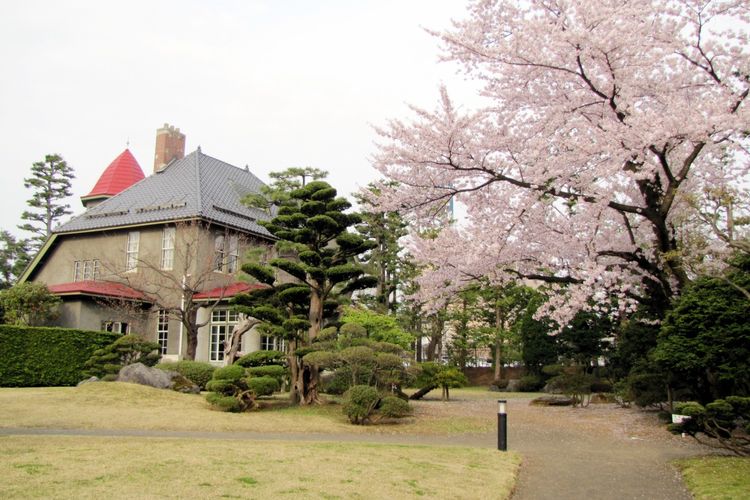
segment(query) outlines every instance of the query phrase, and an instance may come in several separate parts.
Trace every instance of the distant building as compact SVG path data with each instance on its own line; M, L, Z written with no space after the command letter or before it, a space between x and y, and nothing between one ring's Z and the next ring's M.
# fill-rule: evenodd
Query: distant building
M241 257L252 247L259 247L270 256L274 239L257 221L270 217L264 211L244 206L241 201L249 193L258 193L263 183L246 168L238 168L202 153L200 149L184 156L185 136L176 128L166 125L157 131L154 171L148 178L127 148L106 168L90 193L81 198L86 211L56 228L22 276L21 281L45 282L51 292L61 297L63 303L56 326L137 334L159 343L163 355L169 359L183 359L187 344L182 324L162 306L166 303L177 304L185 300L185 283L201 275L201 288L192 298L206 304L198 310L197 321L205 324L199 331L196 359L223 364L224 349L223 342L239 319L229 308L227 302L235 294L259 286L237 281ZM242 351L279 348L280 340L263 337L254 329L243 337Z

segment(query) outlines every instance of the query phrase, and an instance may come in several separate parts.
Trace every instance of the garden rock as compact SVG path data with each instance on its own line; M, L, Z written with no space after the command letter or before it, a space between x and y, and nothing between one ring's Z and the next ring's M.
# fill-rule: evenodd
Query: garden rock
M176 372L172 371L167 371L156 368L146 366L141 363L124 366L119 372L116 381L122 382L135 383L161 389L172 389L184 393L192 393L196 394L200 392L200 388L188 379Z
M531 401L530 404L536 406L571 406L573 403L573 399L569 397L565 396L542 396Z
M91 377L81 381L77 384L77 387L80 386L87 384L101 381L98 377L94 376Z

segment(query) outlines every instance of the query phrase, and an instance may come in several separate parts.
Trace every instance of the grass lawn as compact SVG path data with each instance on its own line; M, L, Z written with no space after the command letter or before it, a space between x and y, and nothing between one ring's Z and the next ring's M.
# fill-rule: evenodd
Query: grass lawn
M0 388L0 427L27 427L101 429L125 429L216 432L221 431L327 433L368 433L446 435L490 432L496 427L495 407L486 412L458 412L450 410L461 405L504 397L528 397L523 394L492 393L483 389L452 389L452 401L446 402L439 401L440 391L430 393L428 401L415 402L417 418L409 418L398 424L374 426L352 426L342 413L340 405L333 404L310 407L287 407L285 395L266 401L267 409L243 414L235 414L212 411L203 396L182 394L126 383L98 383L75 387L39 388Z
M518 467L518 455L476 448L321 442L301 443L286 441L240 441L185 439L36 436L0 436L0 498L368 498L508 498Z
M745 499L750 498L750 458L718 456L707 456L680 460L676 462L682 473L685 482L695 499L726 500Z

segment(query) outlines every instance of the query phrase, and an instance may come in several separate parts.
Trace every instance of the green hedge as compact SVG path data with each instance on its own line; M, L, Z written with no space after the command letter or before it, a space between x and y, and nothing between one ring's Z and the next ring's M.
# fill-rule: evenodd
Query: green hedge
M84 378L82 374L85 363L94 351L112 343L120 335L111 333L59 328L0 325L0 387L65 386L75 385Z

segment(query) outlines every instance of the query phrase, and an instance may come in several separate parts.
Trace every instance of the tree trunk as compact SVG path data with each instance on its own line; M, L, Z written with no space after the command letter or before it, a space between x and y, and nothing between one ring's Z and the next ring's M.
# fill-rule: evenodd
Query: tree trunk
M323 317L323 301L321 296L315 288L311 286L311 292L309 314L310 327L308 331L308 342L312 342L318 335L321 329Z
M503 371L502 348L502 344L501 339L496 339L494 347L494 380L501 380L503 377Z
M229 338L225 340L225 356L224 358L227 365L231 365L235 362L240 346L242 336L256 325L260 323L256 318L245 317L241 322L235 326Z
M187 341L187 346L185 355L185 359L190 360L195 360L196 355L197 351L198 339L198 334L197 329L192 324L191 327L187 329L186 333Z
M438 387L436 386L438 385L429 385L431 386L427 386L420 389L409 397L410 400L418 400L420 399L428 393Z
M299 405L308 405L320 403L318 391L319 381L319 371L317 367L305 365L301 357L294 355L295 348L289 350L288 358L291 374L290 400L292 404Z

